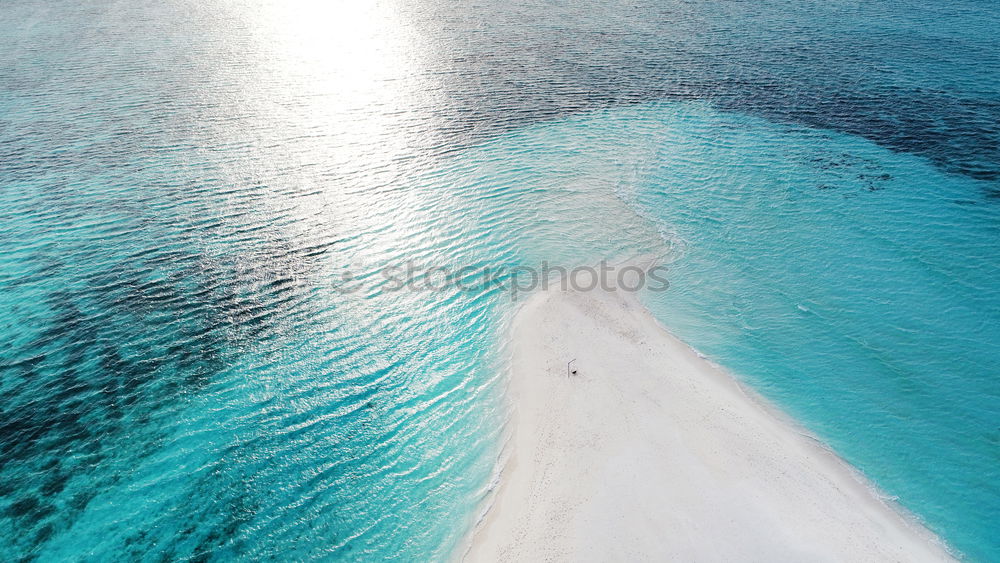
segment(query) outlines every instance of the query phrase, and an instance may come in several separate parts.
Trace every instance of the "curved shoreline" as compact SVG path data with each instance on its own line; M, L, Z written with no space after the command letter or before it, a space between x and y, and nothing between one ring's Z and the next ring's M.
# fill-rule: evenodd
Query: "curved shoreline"
M606 292L567 292L555 290L535 294L518 309L513 322L511 379L508 392L513 408L507 453L491 503L477 523L464 558L469 561L653 559L684 560L792 560L953 561L944 544L913 517L881 496L864 477L784 414L738 383L732 376L668 333L632 295ZM567 371L566 362L575 357L576 376Z

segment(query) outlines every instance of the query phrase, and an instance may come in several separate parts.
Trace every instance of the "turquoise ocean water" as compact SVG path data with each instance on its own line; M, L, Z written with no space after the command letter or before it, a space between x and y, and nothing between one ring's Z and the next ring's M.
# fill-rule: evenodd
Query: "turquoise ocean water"
M644 252L663 255L672 287L641 298L667 327L792 414L971 561L1000 558L995 524L1000 518L1000 183L1000 50L993 36L1000 10L986 2L892 4L657 2L453 4L380 2L369 5L253 1L124 3L16 0L0 5L0 550L3 560L443 560L456 553L494 484L504 425L505 324L518 303L509 290L511 268L547 263L571 267ZM385 272L414 268L491 268L501 273L495 283L397 291Z

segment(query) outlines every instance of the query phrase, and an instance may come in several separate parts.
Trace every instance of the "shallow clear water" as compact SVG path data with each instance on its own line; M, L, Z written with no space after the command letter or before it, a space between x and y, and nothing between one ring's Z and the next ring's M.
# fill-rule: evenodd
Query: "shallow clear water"
M1000 323L999 200L1000 49L993 35L1000 13L992 2L903 2L882 6L829 3L599 2L584 10L576 3L334 5L256 1L131 3L12 1L0 5L0 423L0 555L47 560L124 558L443 559L457 550L492 484L503 431L504 323L516 305L505 282L431 291L395 291L385 266L514 268L548 262L569 267L637 253L663 254L669 262L670 291L643 295L662 322L793 414L971 560L1000 557L992 526L1000 514L1000 389L996 377Z

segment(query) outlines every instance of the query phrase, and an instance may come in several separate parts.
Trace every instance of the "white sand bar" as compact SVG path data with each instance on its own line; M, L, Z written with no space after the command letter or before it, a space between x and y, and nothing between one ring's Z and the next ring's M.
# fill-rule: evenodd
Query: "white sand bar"
M939 561L952 559L932 533L883 502L850 466L739 385L733 378L666 332L631 295L550 291L533 296L516 315L513 332L513 360L510 393L513 417L507 458L493 504L478 527L465 558L469 561ZM574 358L577 376L567 375L567 361Z

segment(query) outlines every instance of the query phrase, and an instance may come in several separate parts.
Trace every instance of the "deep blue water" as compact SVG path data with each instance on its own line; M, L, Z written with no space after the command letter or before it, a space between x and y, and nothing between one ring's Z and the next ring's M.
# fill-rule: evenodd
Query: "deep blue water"
M383 275L386 265L511 267L549 262L572 266L643 251L669 256L671 290L642 296L663 323L783 407L935 530L965 559L1000 559L995 523L1000 517L1000 125L1000 7L994 2L568 2L327 4L295 1L145 2L13 0L0 4L0 553L5 560L208 559L445 559L458 549L492 483L503 430L504 324L516 304L502 286L395 292Z

